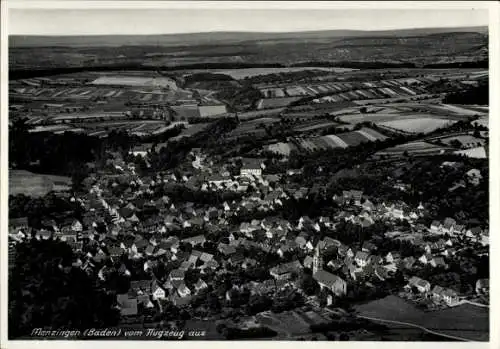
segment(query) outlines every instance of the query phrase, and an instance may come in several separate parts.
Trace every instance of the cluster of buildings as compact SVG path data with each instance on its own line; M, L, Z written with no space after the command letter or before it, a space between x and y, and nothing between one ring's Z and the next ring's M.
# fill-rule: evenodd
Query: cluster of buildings
M180 176L172 172L160 173L153 177L140 177L133 164L115 160L113 170L94 175L86 181L88 193L69 199L82 206L84 214L80 219L69 216L59 220L44 219L43 228L31 231L26 218L9 220L9 236L12 244L31 238L41 239L58 238L71 246L75 253L74 266L96 276L102 283L117 274L130 280L129 291L117 295L117 304L123 317L136 316L143 309L162 308L166 300L178 306L189 305L193 298L205 290L216 288L215 279L230 269L249 270L260 266L269 269L269 279L233 286L232 290L270 295L289 286L298 289L300 276L307 268L311 270L313 279L332 295L341 296L348 294L350 283L373 279L382 281L390 279L399 271L409 278L408 285L451 306L457 304L459 296L456 292L437 285L431 290L429 282L412 276L419 268L430 266L438 272L447 269L447 262L468 242L487 244L487 231L477 227L464 227L451 218L434 222L428 227L418 222L427 214L422 204L415 208L401 202L383 202L375 204L359 190L344 191L331 198L339 207L335 215L312 218L304 216L293 222L275 213L287 200L305 197L322 189L314 185L309 188L296 188L281 180L286 174L265 174L264 159L242 159L237 175L231 175L227 164L217 165L199 150L193 150L189 172ZM396 223L402 220L408 223L406 231L387 231L384 238L400 242L408 242L422 251L421 255L402 256L400 250L380 251L375 240L348 244L335 239L339 223L343 222L367 229L377 222ZM233 192L240 194L240 199L206 204L175 201L163 192L168 186L210 193ZM276 256L276 263L268 265L254 256L257 252ZM266 213L264 218L247 220L239 217L257 212ZM230 300L234 292L227 290L225 300ZM141 268L133 270L127 260ZM481 281L480 289L485 290L487 282ZM432 243L427 236L438 237ZM15 249L8 256L15 259ZM190 274L197 275L196 280L191 279Z

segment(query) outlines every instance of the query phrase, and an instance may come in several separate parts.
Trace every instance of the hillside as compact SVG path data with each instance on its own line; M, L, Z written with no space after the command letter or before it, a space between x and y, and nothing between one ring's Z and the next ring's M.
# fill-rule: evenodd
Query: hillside
M336 30L280 33L220 32L158 35L113 35L91 36L26 36L10 35L9 40L9 47L42 47L53 46L68 47L111 46L137 45L141 46L148 45L172 46L179 45L197 45L210 43L237 42L261 40L291 40L340 38L357 37L404 37L420 35L427 35L445 33L456 33L469 32L487 34L487 27L466 27L462 28L427 28L379 31Z

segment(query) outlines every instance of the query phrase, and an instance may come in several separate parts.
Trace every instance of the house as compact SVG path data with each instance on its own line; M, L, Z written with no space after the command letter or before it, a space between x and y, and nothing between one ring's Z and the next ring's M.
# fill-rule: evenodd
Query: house
M20 232L22 232L26 233L28 230L29 226L27 217L20 217L22 218L9 219L9 234L16 234Z
M190 290L185 284L186 283L181 283L177 289L177 292L180 297L187 297L191 295L191 291Z
M144 293L148 292L149 293L151 289L152 281L150 280L135 280L130 282L130 289L134 291L139 294L140 293Z
M362 191L355 190L351 190L350 192L350 196L353 201L354 205L361 206L361 201L363 193Z
M442 298L448 306L453 306L457 305L459 301L458 296L458 295L454 290L447 288L442 293Z
M412 269L413 266L416 261L414 257L412 256L411 256L404 258L402 261L402 265L404 269L408 269L408 270Z
M81 232L83 231L83 227L81 223L77 220L74 220L71 226L71 230L72 230L76 232Z
M375 265L381 264L383 259L379 256L375 255L370 255L369 257L368 264Z
M241 252L237 252L233 254L228 258L228 262L233 265L239 265L243 262L245 258L243 254Z
M440 286L436 285L433 289L431 293L432 298L436 301L444 301L448 306L452 306L457 305L458 301L458 296L456 292L448 288L444 288Z
M436 268L437 267L446 268L447 266L447 264L445 262L443 257L435 257L429 262L431 266Z
M298 273L302 270L302 266L299 261L294 261L289 263L281 264L279 265L270 269L270 275L274 277L275 279L280 280L286 280L290 279L293 273Z
M430 283L427 281L417 277L413 276L414 277L411 277L408 283L408 285L410 288L415 286L420 293L425 293L430 291Z
M346 294L346 283L343 279L338 276L323 270L319 270L312 276L318 283L322 289L325 288L332 292L336 295L342 295Z
M475 186L479 185L481 181L483 178L481 173L480 170L476 169L470 169L466 174L468 178L469 182Z
M452 234L452 235L456 236L460 236L464 234L465 233L465 229L464 225L462 225L456 224L454 227Z
M481 228L482 227L477 226L467 230L465 234L467 238L468 238L473 241L476 241L478 238L483 232Z
M387 263L397 263L401 258L400 254L401 253L392 251L393 252L389 252L386 256L385 259Z
M488 229L484 229L480 235L480 241L483 246L485 246L489 245L489 233Z
M227 244L220 242L217 247L218 251L225 255L226 256L232 255L232 254L236 253L236 248L232 245Z
M196 291L197 292L198 292L208 287L208 286L205 281L204 281L201 279L199 279L197 283L194 286L194 287Z
M283 258L285 253L294 251L297 247L297 244L293 241L288 240L280 246L277 252L280 257Z
M371 253L377 249L377 247L372 243L368 242L364 242L362 247L362 251L364 252Z
M191 244L193 246L205 244L206 240L205 236L200 234L196 236L183 239L182 242Z
M385 268L381 266L377 265L374 269L374 275L382 281L387 280L385 279L389 278L389 271Z
M171 271L169 275L169 280L174 281L184 281L185 275L185 271L179 269L175 269Z
M166 299L166 291L158 285L154 284L151 290L151 293L154 300Z
M441 228L442 226L440 222L436 220L434 220L431 224L430 229L433 233L437 234L441 232Z
M262 171L264 166L262 161L258 159L245 159L244 158L242 167L240 169L240 175L243 176L255 176L259 177L262 175Z
M243 269L248 269L256 266L257 265L257 261L255 259L251 258L245 258L241 266L242 266Z
M303 231L302 232L301 231L297 237L296 236L295 242L297 245L297 247L302 249L306 248L306 245L309 240L309 237L307 233Z
M475 290L477 294L489 294L489 279L478 279L475 286Z
M374 211L376 208L375 206L370 200L366 199L362 205L362 208L367 211L370 212Z
M427 253L423 255L418 259L422 264L430 264L434 257L431 254Z
M303 264L304 267L307 268L311 269L312 267L313 261L313 257L312 257L308 255L308 256L305 257Z
M444 288L438 285L435 285L431 292L431 297L436 301L441 301L442 299L442 294L444 290Z
M36 239L39 240L47 240L51 238L53 234L53 233L47 230L44 229L36 231L35 236Z
M355 256L354 259L357 265L362 268L366 266L368 264L369 260L369 253L361 251L358 251Z
M120 310L120 314L125 317L130 316L136 316L138 313L138 306L137 298L129 298L129 297L128 293L124 294L118 294L117 297L117 303Z
M455 219L451 218L446 218L443 223L442 228L443 233L450 234L453 232L454 227L456 224L456 223Z

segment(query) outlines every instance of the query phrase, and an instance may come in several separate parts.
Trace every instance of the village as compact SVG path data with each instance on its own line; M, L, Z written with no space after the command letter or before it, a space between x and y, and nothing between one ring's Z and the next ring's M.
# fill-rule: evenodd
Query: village
M16 246L32 239L43 240L56 239L67 243L75 253L70 265L59 265L65 270L79 268L95 279L99 287L114 295L122 324L142 324L153 327L158 325L175 327L179 318L216 323L239 330L266 327L275 330L281 336L305 336L313 326L329 323L332 317L355 316L355 303L396 295L426 312L469 304L487 307L489 303L489 279L465 280L462 274L471 274L470 268L477 270L477 257L488 256L489 232L486 226L468 226L450 217L440 221L429 216L425 201L414 208L402 201L389 202L366 196L358 187L342 191L326 199L334 207L332 215L312 218L304 216L292 221L282 214L288 202L306 199L318 187L297 187L288 179L295 175L295 170L279 174L267 174L264 158L213 158L199 148L193 148L180 168L158 173L154 176L140 176L133 161L126 161L116 152L105 168L97 170L84 180L85 189L81 194L57 193L81 209L82 216L77 219L72 211L61 215L60 219L44 219L37 229L29 226L27 217L9 220L9 257L12 264L16 257ZM292 334L283 335L270 321L290 313L306 325ZM476 170L469 173L469 181L481 181L481 174ZM131 155L147 159L147 151Z

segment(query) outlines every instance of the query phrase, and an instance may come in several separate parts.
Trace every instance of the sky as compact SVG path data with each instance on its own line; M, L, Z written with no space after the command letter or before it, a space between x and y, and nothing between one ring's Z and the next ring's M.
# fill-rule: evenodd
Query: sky
M448 9L441 10L431 9L410 10L378 9L322 9L318 10L302 9L298 10L288 9L284 10L276 9L159 9L54 9L10 8L8 15L9 35L71 35L166 34L223 31L276 32L286 32L343 29L358 30L384 30L414 28L480 26L488 25L488 10Z

